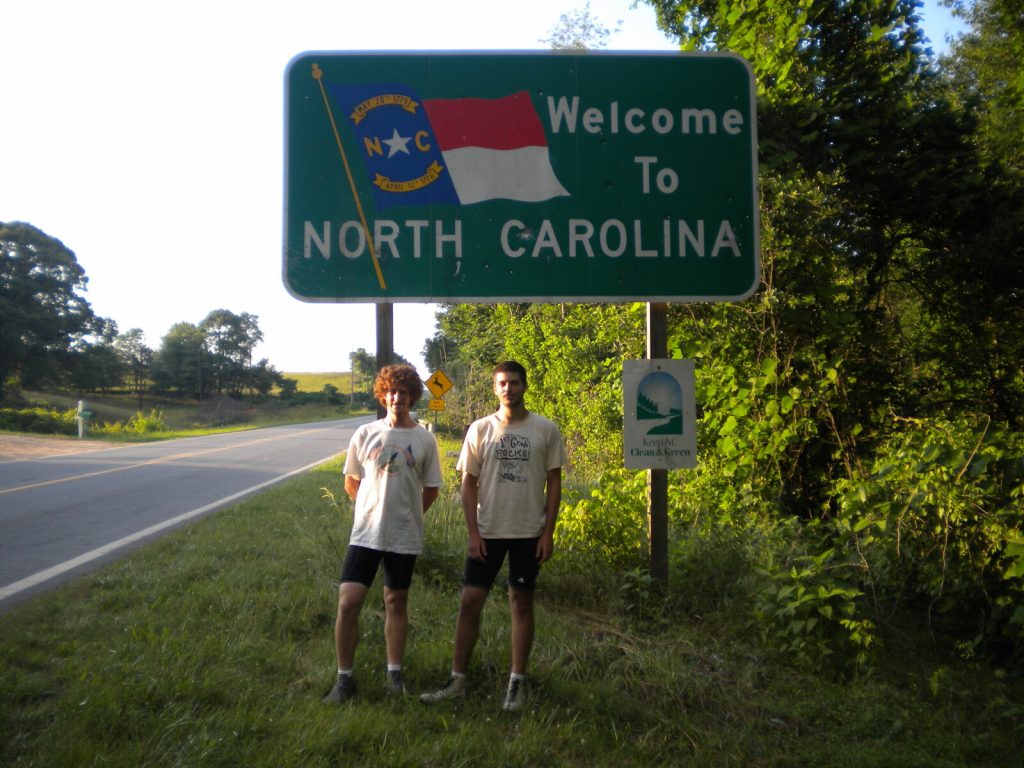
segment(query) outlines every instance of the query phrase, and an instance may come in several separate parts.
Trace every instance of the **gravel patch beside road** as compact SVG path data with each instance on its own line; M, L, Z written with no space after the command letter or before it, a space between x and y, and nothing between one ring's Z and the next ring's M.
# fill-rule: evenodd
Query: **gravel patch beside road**
M0 460L10 460L29 459L99 450L126 445L123 443L112 444L108 442L67 437L0 434Z

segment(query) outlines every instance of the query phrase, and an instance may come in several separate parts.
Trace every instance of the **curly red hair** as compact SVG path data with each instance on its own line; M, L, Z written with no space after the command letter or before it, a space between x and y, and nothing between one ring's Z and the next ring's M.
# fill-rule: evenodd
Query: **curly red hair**
M407 364L394 364L386 366L379 371L374 383L373 393L379 403L386 407L386 395L389 390L404 390L409 393L411 409L421 398L423 390L423 383L414 367Z

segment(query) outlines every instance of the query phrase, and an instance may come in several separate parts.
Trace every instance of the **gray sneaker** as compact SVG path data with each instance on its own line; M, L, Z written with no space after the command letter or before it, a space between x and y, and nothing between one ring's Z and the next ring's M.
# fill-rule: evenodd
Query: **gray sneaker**
M346 675L338 674L336 682L332 689L323 699L323 703L330 704L339 705L351 698L356 694L356 685L352 675Z
M404 678L402 670L389 670L387 673L387 691L389 695L404 695L406 691L404 682Z
M461 677L452 676L448 680L442 687L433 692L421 694L420 699L422 703L434 703L442 701L460 698L464 698L466 694L466 681L465 676Z
M525 680L517 679L511 679L509 684L503 706L503 711L512 712L518 711L524 707L526 702L527 696Z

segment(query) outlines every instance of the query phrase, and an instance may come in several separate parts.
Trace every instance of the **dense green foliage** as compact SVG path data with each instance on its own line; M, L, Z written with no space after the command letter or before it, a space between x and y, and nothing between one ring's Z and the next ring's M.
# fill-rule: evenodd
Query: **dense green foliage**
M28 224L17 222L8 224L0 222L0 398L9 379L17 374L27 387L63 380L76 361L72 347L98 328L101 323L80 293L87 283L84 270L78 263L75 254L62 243Z
M77 433L77 409L62 409L40 406L18 408L10 407L0 408L0 429L9 431L34 433L71 435Z
M253 364L252 355L255 346L264 338L256 316L245 312L239 315L223 308L209 313L198 325L187 322L176 323L163 338L161 346L154 356L150 374L155 392L201 399L216 396L265 395L284 382L281 375L265 358Z
M924 47L913 0L651 0L663 28L690 50L731 50L750 60L757 78L763 277L755 297L740 303L669 307L670 355L696 360L700 469L673 474L670 498L672 572L690 574L709 541L730 565L712 591L737 604L765 639L811 666L854 671L876 664L887 625L908 622L943 633L964 653L1020 664L1024 659L1024 357L1024 180L1020 160L1020 56L1023 25L1000 0L980 0L972 5L974 30L940 65ZM500 358L519 358L531 373L528 405L560 421L569 443L573 476L592 485L566 507L563 545L602 553L642 596L651 588L643 579L645 486L642 475L621 471L621 361L644 356L642 306L517 306L445 307L427 353L443 354L464 398L454 402L458 421L492 408L489 367Z
M168 426L161 411L154 409L147 413L137 412L126 421L100 424L92 430L92 434L111 435L139 435L165 432L169 430Z

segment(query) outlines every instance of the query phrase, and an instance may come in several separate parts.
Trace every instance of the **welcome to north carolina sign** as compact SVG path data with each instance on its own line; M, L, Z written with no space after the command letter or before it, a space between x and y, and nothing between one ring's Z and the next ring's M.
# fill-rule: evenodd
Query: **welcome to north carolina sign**
M475 54L449 53L370 54L306 53L291 60L286 73L286 153L283 281L300 300L333 302L662 301L719 301L743 299L755 290L759 277L759 238L756 193L756 120L751 69L743 59L727 54Z

